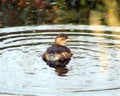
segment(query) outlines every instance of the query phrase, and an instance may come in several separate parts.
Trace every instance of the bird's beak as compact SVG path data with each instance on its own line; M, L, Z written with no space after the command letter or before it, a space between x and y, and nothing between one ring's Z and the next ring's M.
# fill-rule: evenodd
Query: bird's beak
M68 38L64 41L68 42L73 40L69 38Z

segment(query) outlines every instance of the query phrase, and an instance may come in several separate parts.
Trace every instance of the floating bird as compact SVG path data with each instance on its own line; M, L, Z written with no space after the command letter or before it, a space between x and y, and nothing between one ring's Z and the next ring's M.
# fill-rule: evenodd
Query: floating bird
M64 62L66 60L70 60L72 56L71 50L67 47L65 46L65 42L70 41L70 40L66 34L58 34L56 38L55 37L55 42L52 46L48 47L46 51L43 53L42 58L45 62L57 62L55 61Z

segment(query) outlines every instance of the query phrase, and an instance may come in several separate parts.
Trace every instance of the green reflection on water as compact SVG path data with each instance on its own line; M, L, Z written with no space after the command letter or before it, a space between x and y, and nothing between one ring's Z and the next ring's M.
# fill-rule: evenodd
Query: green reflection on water
M109 2L108 1L110 0L105 0L106 2L104 2L100 0L48 0L50 1L46 0L42 1L43 0L1 0L0 3L0 27L15 26L31 25L48 24L63 24L67 23L84 24L89 24L89 15L90 11L95 10L101 12L102 14L101 20L102 24L106 24L105 21L105 19L109 13L106 12L106 7L109 8L107 7L111 8ZM119 6L120 2L119 0L114 0L111 2L116 2L116 9L117 7L116 11L118 15L119 17L120 15L118 12L119 12L120 8ZM108 3L106 3L107 1Z

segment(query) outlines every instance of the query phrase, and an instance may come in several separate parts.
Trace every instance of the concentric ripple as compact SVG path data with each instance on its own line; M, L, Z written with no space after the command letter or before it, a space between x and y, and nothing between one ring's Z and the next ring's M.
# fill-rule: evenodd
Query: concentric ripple
M64 96L79 96L119 96L120 92L120 69L119 71L120 63L120 34L118 31L112 32L109 27L108 31L104 30L100 31L90 30L86 29L89 27L83 27L87 30L74 30L68 31L68 29L64 30L52 30L54 31L48 30L28 30L24 29L19 31L15 30L14 29L12 33L9 27L10 33L7 28L7 30L1 30L0 35L0 90L0 95L17 96L27 95L30 96ZM70 62L67 67L68 71L64 76L58 76L57 69L51 68L41 59L41 57L46 48L52 44L56 35L61 33L69 34L68 35L72 40L71 42L67 42L66 45L72 50L73 56ZM75 25L73 29L77 27L75 27ZM64 27L59 27L62 28Z

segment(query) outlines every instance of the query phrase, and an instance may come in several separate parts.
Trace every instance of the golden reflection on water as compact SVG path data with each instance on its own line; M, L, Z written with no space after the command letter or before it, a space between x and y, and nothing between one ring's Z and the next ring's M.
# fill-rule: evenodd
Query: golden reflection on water
M101 41L100 42L97 43L98 46L100 51L102 51L103 55L102 53L99 58L101 66L100 64L101 68L102 67L100 70L104 75L107 71L108 73L109 66L109 62L110 64L109 59L109 54L107 48L104 46L108 45L104 42L103 43L102 41L106 41L104 40L107 38L103 37L103 33L104 34L106 33L104 31L100 31L92 30L94 36L100 38ZM89 21L90 25L101 25L101 21L100 20L102 16L101 12L96 11L92 11L90 15L90 17ZM99 43L102 42L102 43L103 44Z
M118 13L119 13L118 10L118 6L116 0L111 0L109 3L109 0L103 0L103 2L106 6L106 10L107 16L105 17L106 23L110 26L120 26L120 19ZM117 57L119 58L120 57L119 53L120 55L120 43L119 45L120 38L117 38L113 36L113 39L118 41L117 42L117 44L115 41L115 47L117 51ZM119 32L117 33L113 31L112 30L112 34L118 35L119 37Z
M116 0L109 0L111 1L107 0L103 0L103 4L104 3L106 7L106 11L107 15L105 17L106 23L110 26L120 26L120 22L118 12L118 6Z
M103 14L101 12L97 11L91 11L90 14L89 21L90 25L100 25L98 26L102 25L101 20L102 17L103 19L104 17L106 23L110 26L120 26L120 21L117 8L118 8L117 5L117 4L116 0L111 0L109 3L109 0L103 0L104 5L105 3L106 9L106 15L107 16L103 17ZM100 38L102 43L101 45L98 41L98 44L97 44L100 50L101 51L105 54L101 54L99 58L100 62L100 66L101 66L100 68L101 76L105 78L103 79L107 79L107 77L109 77L110 62L109 57L110 55L108 51L108 48L104 46L107 46L108 44L104 42L106 38L104 37L105 35L104 36L105 32L103 31L96 31L94 30L92 31L94 36ZM117 58L119 58L120 56L120 43L119 45L120 38L115 36L119 36L120 33L118 32L116 32L112 31L111 34L112 34L112 38L114 41L114 47L117 51Z

